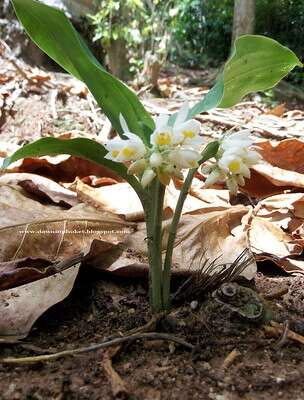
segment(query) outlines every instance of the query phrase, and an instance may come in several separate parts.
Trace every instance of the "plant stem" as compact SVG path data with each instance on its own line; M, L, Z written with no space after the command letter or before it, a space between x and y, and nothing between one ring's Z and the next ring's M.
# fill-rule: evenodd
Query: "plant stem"
M180 192L179 196L169 231L166 254L164 263L163 276L162 278L163 284L162 300L164 309L167 310L170 308L170 291L171 269L172 260L175 238L176 238L177 228L182 212L183 206L187 196L192 183L192 181L197 170L197 168L189 170L188 174ZM202 157L199 163L202 163L215 156L218 150L219 146L219 142L215 141L208 144L202 154Z
M145 207L148 247L149 268L150 290L150 304L152 308L152 312L155 313L159 312L163 310L162 297L162 246L161 248L162 240L162 224L163 208L165 188L158 179L155 179L151 186L150 192L152 197L152 207Z
M167 310L170 308L170 291L171 269L172 260L175 238L176 238L177 228L181 215L184 203L186 198L194 176L197 169L191 169L189 172L183 185L178 199L173 217L169 230L169 234L168 238L166 254L164 263L163 276L163 291L162 296L164 309Z

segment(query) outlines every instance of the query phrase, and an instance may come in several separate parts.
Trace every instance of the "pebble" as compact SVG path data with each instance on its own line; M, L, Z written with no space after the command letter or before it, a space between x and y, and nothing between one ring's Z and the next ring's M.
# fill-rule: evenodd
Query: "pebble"
M192 310L196 310L197 309L199 304L197 300L195 300L190 303L190 307Z

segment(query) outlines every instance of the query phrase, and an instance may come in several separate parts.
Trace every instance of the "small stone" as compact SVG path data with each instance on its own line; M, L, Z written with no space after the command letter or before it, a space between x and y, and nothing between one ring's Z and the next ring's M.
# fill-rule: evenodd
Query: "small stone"
M199 304L197 300L195 300L190 303L190 307L192 310L196 310L197 309Z
M135 309L134 308L130 308L129 310L128 308L128 314L131 315L135 314Z

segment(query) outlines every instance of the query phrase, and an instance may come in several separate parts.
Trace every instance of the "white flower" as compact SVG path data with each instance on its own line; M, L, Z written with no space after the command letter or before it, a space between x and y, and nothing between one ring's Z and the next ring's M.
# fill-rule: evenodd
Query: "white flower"
M160 116L156 118L155 123L156 128L151 136L151 144L157 147L171 146L174 144L173 129L172 127L168 125L169 116L167 115L160 115Z
M196 168L199 166L198 162L201 156L199 152L194 150L181 148L181 149L172 150L169 154L168 157L170 163L180 169L187 168Z
M123 134L129 139L124 140L119 137L116 137L104 145L108 151L107 155L104 157L107 159L118 162L133 161L140 159L146 154L146 148L144 144L140 138L134 133L130 132L126 122L122 115L120 113L120 122L123 130Z
M153 180L155 178L156 174L152 169L146 169L143 174L141 180L141 184L143 188L144 188L150 184Z
M259 162L261 156L255 151L250 149L254 142L250 138L250 130L244 130L224 138L220 146L216 157L217 161L214 167L208 167L211 172L210 173L206 180L205 185L207 187L217 182L226 182L228 188L231 193L236 194L239 186L245 185L245 178L250 178L250 167Z
M187 120L189 112L189 103L186 101L182 106L180 110L177 115L176 119L173 126L169 125L169 115L161 115L155 119L155 123L156 127L151 137L151 144L158 147L169 146L174 146L181 145L185 147L191 147L196 148L197 146L201 146L204 140L199 134L200 132L200 123L193 119Z
M201 146L204 142L203 138L199 135L200 131L200 123L193 119L187 120L189 112L189 104L187 100L182 106L180 110L177 115L173 128L173 134L175 143L182 144L180 145L194 147Z

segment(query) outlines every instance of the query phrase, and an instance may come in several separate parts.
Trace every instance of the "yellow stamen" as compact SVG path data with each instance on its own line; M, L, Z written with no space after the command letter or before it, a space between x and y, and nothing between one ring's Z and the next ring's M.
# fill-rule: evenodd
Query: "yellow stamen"
M187 130L185 131L183 131L183 136L186 138L193 138L195 137L195 133L193 131Z
M112 157L115 158L119 155L119 151L115 150L114 149L111 153Z
M233 173L238 173L240 169L240 162L237 160L232 160L234 161L230 162L229 166L229 170Z
M128 158L133 156L135 152L135 150L129 147L125 147L122 151L122 153L124 156L124 157Z
M163 132L161 132L157 134L156 139L156 144L159 146L170 145L171 143L171 137L169 133Z

